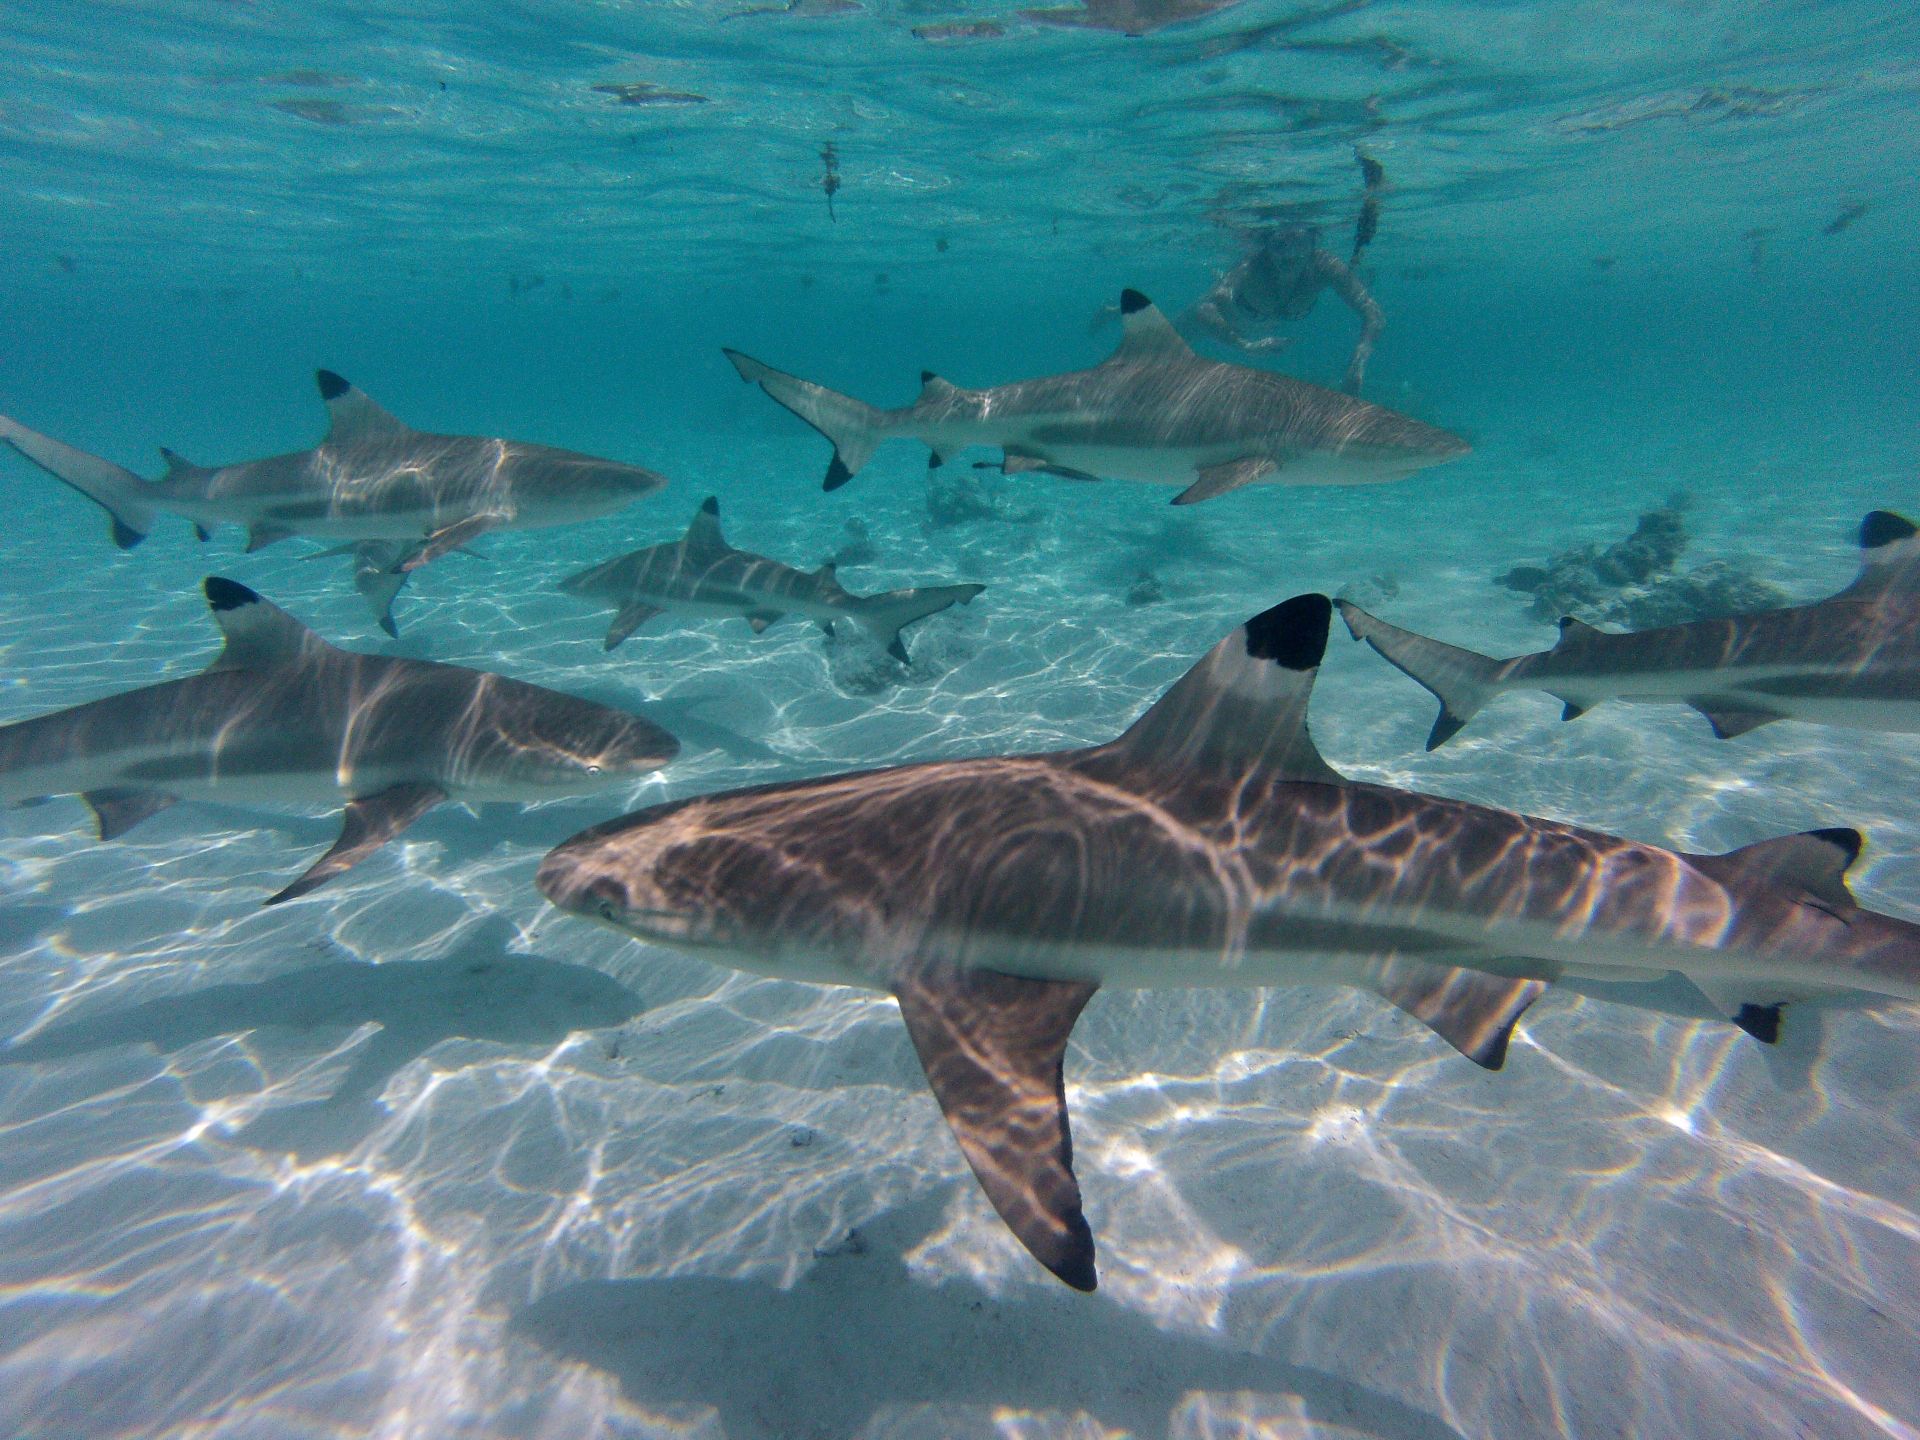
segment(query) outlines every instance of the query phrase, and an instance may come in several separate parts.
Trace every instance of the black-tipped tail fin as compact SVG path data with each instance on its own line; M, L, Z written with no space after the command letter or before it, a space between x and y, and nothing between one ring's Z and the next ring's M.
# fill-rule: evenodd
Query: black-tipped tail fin
M1356 640L1363 640L1391 664L1427 689L1442 705L1426 746L1430 752L1452 738L1488 701L1500 692L1500 673L1504 662L1407 631L1378 619L1348 600L1336 602L1349 630Z
M833 443L835 451L822 486L831 492L848 482L866 464L879 440L887 437L888 413L825 387L779 371L735 350L722 350L744 380L758 384L771 398L810 424Z
M892 657L904 664L910 658L901 636L904 627L958 604L967 604L987 587L979 584L964 584L950 586L924 587L888 592L855 600L851 613L856 622L884 646Z
M155 523L153 484L114 463L79 450L0 416L0 437L26 459L105 509L110 517L113 542L121 549L130 549L142 542Z

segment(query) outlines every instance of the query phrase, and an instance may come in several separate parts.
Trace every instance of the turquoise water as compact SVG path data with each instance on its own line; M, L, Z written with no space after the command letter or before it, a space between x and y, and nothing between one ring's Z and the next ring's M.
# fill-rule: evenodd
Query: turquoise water
M20 718L196 670L216 651L199 580L238 578L348 647L483 667L652 714L685 745L660 778L587 800L438 811L311 899L262 910L338 833L332 813L183 804L104 844L76 799L0 813L0 1259L0 1435L1537 1437L1920 1435L1920 1011L1899 1005L1831 1014L1809 1079L1726 1025L1550 993L1525 1016L1505 1071L1483 1073L1377 998L1352 990L1103 993L1086 1011L1066 1062L1080 1177L1103 1256L1100 1293L1071 1296L1019 1250L966 1173L887 998L740 975L561 917L531 887L539 857L578 828L660 799L882 763L1090 744L1110 737L1240 619L1300 590L1352 591L1396 623L1506 655L1553 639L1498 574L1584 543L1612 543L1676 491L1688 494L1686 566L1719 559L1807 601L1849 581L1863 512L1920 507L1919 20L1878 4L1240 5L1141 37L1047 26L985 4L549 3L506 6L38 5L8 11L0 118L0 413L152 476L161 444L208 464L308 447L323 433L313 369L339 370L416 427L538 440L649 466L672 486L611 519L492 537L415 575L381 636L340 560L298 540L250 554L170 518L125 554L90 503L5 454L0 719ZM935 525L920 446L894 441L845 489L821 494L828 444L733 375L722 344L877 402L905 404L923 367L975 386L1094 363L1113 343L1092 321L1129 284L1182 308L1274 217L1311 217L1343 253L1360 197L1356 144L1386 167L1379 231L1361 271L1388 316L1365 394L1473 440L1470 457L1378 489L1256 488L1175 512L1157 486L991 479L1001 518ZM1703 852L1840 823L1870 837L1853 887L1869 907L1920 918L1920 755L1913 738L1782 724L1721 743L1686 709L1606 705L1568 726L1545 695L1505 698L1431 756L1427 696L1338 633L1313 702L1319 745L1343 772ZM987 592L919 628L907 671L798 622L661 621L606 655L603 614L555 590L571 570L676 535L712 493L734 544L811 569L865 526L874 554L841 575L857 591L972 580ZM1330 385L1344 368L1354 321L1327 296L1270 365Z

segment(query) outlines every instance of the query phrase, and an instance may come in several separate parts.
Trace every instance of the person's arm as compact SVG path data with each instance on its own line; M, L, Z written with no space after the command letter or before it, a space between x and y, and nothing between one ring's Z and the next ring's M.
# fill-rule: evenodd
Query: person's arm
M1209 337L1249 354L1267 353L1279 350L1288 344L1287 337L1271 335L1263 336L1247 336L1239 328L1234 317L1234 289L1247 268L1244 262L1225 275L1182 318L1183 325L1188 325Z
M1329 286L1354 310L1361 322L1361 330L1343 384L1343 389L1350 394L1358 394L1374 344L1384 325L1384 314L1349 266L1322 249L1316 252L1315 262L1318 272Z

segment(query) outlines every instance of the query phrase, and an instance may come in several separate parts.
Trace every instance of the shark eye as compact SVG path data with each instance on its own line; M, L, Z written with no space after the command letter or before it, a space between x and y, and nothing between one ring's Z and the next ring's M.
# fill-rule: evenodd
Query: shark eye
M611 900L601 900L597 907L600 918L609 921L616 921L618 917L618 906Z
M602 768L599 764L591 763L586 764L586 772L591 775L597 775L601 773Z

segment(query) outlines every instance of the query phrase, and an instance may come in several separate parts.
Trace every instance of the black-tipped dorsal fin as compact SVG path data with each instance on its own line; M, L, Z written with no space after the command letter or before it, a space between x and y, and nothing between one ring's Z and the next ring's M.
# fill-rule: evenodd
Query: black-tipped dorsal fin
M1556 650L1569 645L1578 645L1606 633L1594 626L1576 617L1570 615L1561 617L1559 622L1560 638L1555 647Z
M937 965L913 969L897 978L894 988L908 1031L936 1099L969 1164L999 1215L1033 1256L1068 1285L1085 1292L1096 1289L1095 1246L1072 1165L1072 1142L1063 1084L1063 1057L1074 1022L1097 988L1093 983L1024 979L995 972Z
M1306 726L1312 686L1325 649L1332 608L1326 595L1304 593L1255 616L1218 644L1117 740L1097 751L1164 768L1265 769L1293 779L1345 783L1318 753Z
M1163 313L1141 292L1129 288L1122 292L1120 305L1123 334L1118 346L1109 361L1142 361L1154 359L1193 358L1194 352Z
M922 389L918 398L918 403L936 403L948 400L958 393L958 387L931 371L922 371Z
M325 443L346 444L405 435L410 428L334 371L321 370L316 372L317 385L329 412L329 428Z
M207 669L213 671L255 667L292 660L311 646L326 644L316 633L245 585L222 577L207 577L202 586L213 617L225 637L225 648Z
M1543 982L1497 975L1468 968L1452 967L1424 960L1404 959L1380 963L1372 980L1372 989L1404 1011L1423 1022L1461 1053L1487 1069L1498 1070L1503 1065L1511 1034L1520 1016L1546 988Z
M1887 589L1920 587L1920 528L1903 516L1891 511L1875 510L1863 518L1858 535L1862 564L1861 572L1843 594L1853 595Z
M162 446L159 452L167 468L166 479L173 480L199 472L205 468L193 463L172 449Z
M1848 828L1829 828L1778 837L1722 854L1687 857L1696 868L1727 885L1784 886L1801 890L1831 905L1853 908L1857 903L1846 885L1846 874L1859 857L1864 841L1859 831Z
M724 550L728 548L722 532L717 497L708 497L701 505L690 524L683 541L684 548L691 552Z

